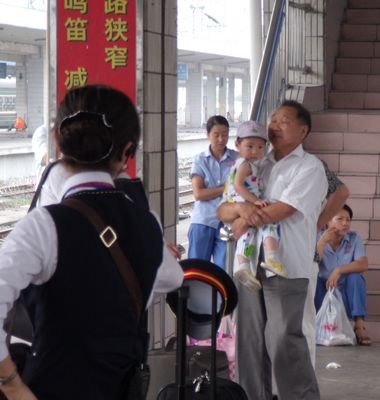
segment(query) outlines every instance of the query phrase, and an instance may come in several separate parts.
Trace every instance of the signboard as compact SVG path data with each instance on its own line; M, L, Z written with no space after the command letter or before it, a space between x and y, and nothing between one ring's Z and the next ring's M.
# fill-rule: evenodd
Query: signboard
M177 68L177 78L178 80L182 80L187 81L188 79L188 65L184 63L178 63Z
M124 92L136 103L136 0L58 0L57 5L57 101L60 102L68 90L75 87L93 83L100 83L112 86ZM129 175L134 176L136 171L134 158L128 165L127 171Z

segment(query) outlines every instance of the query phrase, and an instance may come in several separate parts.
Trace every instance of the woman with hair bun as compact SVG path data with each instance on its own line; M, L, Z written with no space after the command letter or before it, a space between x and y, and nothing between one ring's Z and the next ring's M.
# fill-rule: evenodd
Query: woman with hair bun
M169 256L164 246L161 228L157 220L146 208L134 203L114 187L113 179L125 166L129 158L135 154L140 135L139 119L133 104L125 94L113 88L101 85L90 85L69 91L59 106L55 127L56 140L62 155L62 163L70 176L62 183L62 203L36 208L20 221L8 236L0 250L0 320L4 320L9 309L21 293L33 325L34 335L31 353L28 357L21 378L7 350L4 331L0 330L0 389L9 399L38 400L62 399L124 400L134 370L143 360L146 342L145 311L153 292L168 292L180 286L183 278L182 269L174 258ZM140 313L136 311L136 301L110 253L113 239L116 239L122 254L129 260L141 294ZM95 211L106 224L112 240L98 234L91 222L79 211L69 204L74 200Z

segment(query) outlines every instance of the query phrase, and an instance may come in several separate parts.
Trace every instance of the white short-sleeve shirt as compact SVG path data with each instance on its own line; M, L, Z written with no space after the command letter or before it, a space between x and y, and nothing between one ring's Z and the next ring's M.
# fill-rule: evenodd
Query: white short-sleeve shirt
M288 271L290 278L310 278L314 267L313 262L317 231L317 220L327 192L327 180L323 165L318 158L304 151L302 145L300 145L285 157L278 161L274 159L273 150L268 155L267 164L263 171L263 177L265 192L265 197L274 202L280 201L294 207L297 211L289 217L280 222L280 257Z

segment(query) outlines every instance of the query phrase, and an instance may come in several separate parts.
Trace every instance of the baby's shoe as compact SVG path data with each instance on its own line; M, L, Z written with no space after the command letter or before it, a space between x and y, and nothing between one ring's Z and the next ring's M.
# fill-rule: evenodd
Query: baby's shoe
M261 262L260 266L282 277L286 278L288 277L288 273L283 264L272 258L268 258L265 262Z
M241 284L248 288L249 290L254 291L260 290L262 288L261 284L249 269L239 269L241 270L235 272L234 274L234 278L238 280Z

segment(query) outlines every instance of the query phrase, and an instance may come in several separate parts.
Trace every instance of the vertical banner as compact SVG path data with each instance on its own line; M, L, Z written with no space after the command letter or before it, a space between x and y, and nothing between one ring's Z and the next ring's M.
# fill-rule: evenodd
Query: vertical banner
M57 98L58 104L69 89L87 84L101 83L112 86L126 93L136 105L136 0L57 0ZM128 164L127 173L135 177L136 169L135 160L131 159Z

